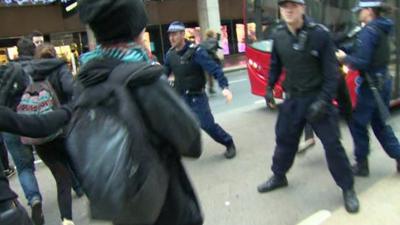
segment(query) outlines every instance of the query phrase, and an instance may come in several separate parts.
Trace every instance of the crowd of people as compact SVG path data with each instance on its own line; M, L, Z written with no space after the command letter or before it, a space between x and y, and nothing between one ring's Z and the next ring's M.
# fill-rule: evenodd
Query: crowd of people
M206 92L206 73L215 78L227 102L232 102L233 96L220 62L212 56L205 45L196 45L185 39L185 25L178 21L172 22L167 30L171 48L166 54L163 67L154 60L144 46L143 37L148 20L142 0L80 0L78 9L81 20L93 30L99 46L80 57L81 70L74 79L65 61L58 59L53 45L44 42L43 34L35 32L18 40L19 59L4 67L0 93L0 129L2 136L0 171L0 225L44 225L45 220L42 208L43 199L35 174L34 151L51 171L56 183L61 225L73 225L71 189L80 197L86 194L89 200L92 218L109 220L116 225L142 224L167 225L203 225L203 215L195 191L181 162L181 156L199 158L202 152L200 128L225 148L224 156L231 160L238 154L233 137L216 123L211 111ZM329 169L337 185L342 189L345 209L350 213L357 213L361 207L354 188L354 176L369 176L368 160L369 146L367 125L371 124L374 132L383 148L397 163L397 171L400 172L400 145L391 128L383 119L372 96L373 88L377 89L388 108L392 82L388 77L389 49L388 38L393 23L383 16L384 5L382 0L360 0L355 9L361 22L366 24L358 35L358 44L351 49L337 50L327 29L305 15L305 0L278 0L282 22L270 36L274 41L266 98L269 108L275 108L274 89L283 69L286 69L285 89L286 97L280 106L276 127L276 143L272 167L273 176L257 187L259 193L265 193L289 185L286 176L298 151L301 134L306 126L307 138L313 138L312 131L321 139L326 155ZM351 116L346 117L355 145L356 164L352 166L341 143L337 111L332 102L337 96L339 81L339 62L359 70L363 79L356 106ZM30 217L9 186L6 173L12 172L7 159L7 150L12 156L24 194L31 211ZM208 32L208 41L214 51L218 49L216 33ZM106 158L114 150L122 154ZM101 132L98 127L111 130L111 132ZM96 155L84 154L85 148ZM84 164L97 161L90 168ZM35 108L43 111L28 113ZM137 214L138 208L147 210ZM106 141L103 135L111 135ZM102 140L108 142L101 147ZM120 156L132 158L122 160Z

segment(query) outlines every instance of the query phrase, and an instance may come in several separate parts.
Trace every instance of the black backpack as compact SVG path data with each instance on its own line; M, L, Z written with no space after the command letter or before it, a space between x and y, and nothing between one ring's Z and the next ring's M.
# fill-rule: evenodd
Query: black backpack
M8 63L8 64L0 66L0 105L10 107L14 107L15 102L20 100L15 99L20 98L25 90L27 84L25 82L25 73L21 66L17 63Z
M128 88L128 82L139 73L152 66L144 63L121 63L112 71L107 80L84 88L77 101L67 140L68 154L86 195L89 199L92 218L111 221L124 224L154 224L159 215L165 200L169 181L169 175L162 157L154 146L149 134L149 129L134 96Z

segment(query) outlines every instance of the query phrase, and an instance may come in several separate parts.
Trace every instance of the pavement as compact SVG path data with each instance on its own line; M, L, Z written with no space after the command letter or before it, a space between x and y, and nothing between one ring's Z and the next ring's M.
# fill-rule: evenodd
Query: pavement
M289 187L266 194L259 194L256 189L257 185L263 182L271 175L270 168L275 142L274 126L278 112L266 110L264 100L250 94L250 88L245 69L229 73L230 87L234 94L234 102L226 104L224 98L218 93L210 97L210 105L215 115L216 121L233 136L239 153L234 160L227 160L223 157L224 147L216 143L203 132L203 154L199 160L183 160L201 202L206 225L326 225L340 224L349 225L393 225L400 224L400 195L398 191L400 187L400 177L395 171L395 163L382 150L375 138L371 139L371 150L370 163L371 175L367 178L356 178L356 184L355 188L359 196L361 204L360 214L350 215L344 211L341 191L335 184L327 168L321 144L318 140L316 145L305 154L298 156L294 165L288 175ZM44 210L47 224L52 225L60 224L54 180L45 165L39 164L36 172L44 199ZM88 209L88 200L84 197L79 199L74 196L73 205L74 220L76 225L108 225L111 223L90 220ZM341 123L342 137L342 142L347 150L348 155L352 158L352 140L346 125ZM11 180L12 187L19 194L21 202L26 203L18 181L15 175ZM393 122L400 119L400 112L396 111L392 115L393 128L399 138L400 124Z
M363 204L360 213L356 215L350 215L342 208L332 213L332 216L322 223L324 225L338 225L336 224L347 225L359 224L366 225L389 225L400 224L400 196L399 192L400 184L400 175L391 175L384 178L364 192L359 196L360 200Z

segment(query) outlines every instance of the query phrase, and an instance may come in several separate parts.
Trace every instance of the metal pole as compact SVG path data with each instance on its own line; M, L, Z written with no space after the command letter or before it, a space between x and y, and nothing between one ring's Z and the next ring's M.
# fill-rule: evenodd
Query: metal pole
M89 50L94 50L96 48L97 42L94 34L90 27L87 24L86 28L88 39Z

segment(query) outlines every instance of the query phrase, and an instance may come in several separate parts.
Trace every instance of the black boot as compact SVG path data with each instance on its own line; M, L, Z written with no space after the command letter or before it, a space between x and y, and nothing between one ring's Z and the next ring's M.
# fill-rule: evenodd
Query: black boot
M226 147L226 152L224 154L225 158L230 159L234 158L236 155L236 148L234 143L233 142L227 146Z
M369 168L368 161L366 158L365 160L359 161L355 164L352 167L353 174L356 176L365 177L369 176Z
M359 201L353 188L348 190L344 190L343 193L344 204L347 212L352 213L357 213L359 210Z
M258 192L260 193L269 192L276 189L283 187L288 186L288 182L286 176L278 176L274 175L270 178L264 183L258 186Z
M42 225L45 223L44 218L44 217L42 209L42 204L41 200L37 199L36 199L32 201L31 206L31 217L34 225Z

